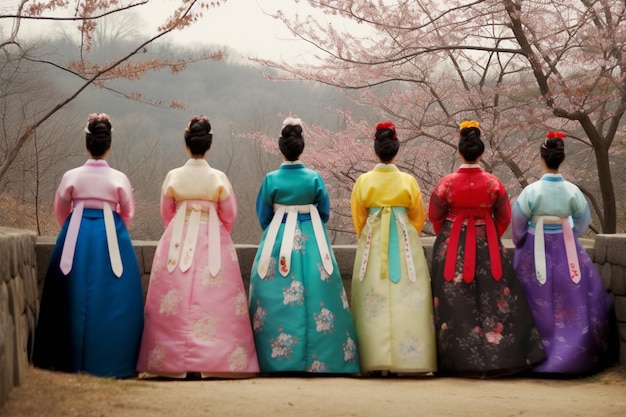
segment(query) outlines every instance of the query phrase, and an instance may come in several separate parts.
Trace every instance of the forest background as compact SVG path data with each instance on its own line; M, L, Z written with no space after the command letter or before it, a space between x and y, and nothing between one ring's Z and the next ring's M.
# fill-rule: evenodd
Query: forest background
M99 0L42 3L12 0L13 7L0 9L0 225L36 230L39 235L55 235L59 229L52 212L53 194L64 172L85 162L83 127L89 112L106 112L112 117L114 132L110 165L127 173L134 187L137 210L129 231L134 239L158 240L164 228L159 212L160 184L169 170L187 161L182 134L189 117L200 113L211 118L215 139L207 161L230 176L239 204L239 217L232 234L235 243L258 243L262 232L253 209L263 175L278 167L277 140L284 117L292 115L304 119L306 146L302 161L322 174L330 191L333 213L328 226L335 244L355 243L349 210L349 194L356 177L375 165L372 140L374 125L381 120L395 121L402 144L398 167L418 178L426 207L435 182L458 167L455 143L458 123L467 118L480 120L487 144L483 167L499 176L507 186L512 202L524 186L540 177L538 150L547 130L565 130L569 135L564 175L584 190L595 213L590 234L626 231L626 137L622 120L626 105L626 23L626 6L621 1L444 1L307 1L333 21L301 15L274 14L296 37L319 52L311 59L281 61L246 57L219 44L190 43L184 46L167 41L171 32L189 29L220 4L189 0L169 1L169 15L153 33L141 33L150 1L123 2ZM22 37L19 24L36 18L42 26L68 22L67 28L34 39ZM433 234L429 223L423 233Z

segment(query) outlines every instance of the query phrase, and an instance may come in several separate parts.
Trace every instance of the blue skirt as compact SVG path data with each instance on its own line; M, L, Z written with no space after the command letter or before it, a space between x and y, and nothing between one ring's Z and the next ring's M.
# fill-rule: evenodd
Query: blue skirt
M67 219L59 235L48 267L42 295L34 346L33 363L38 367L67 372L84 372L103 377L130 377L136 375L136 365L143 326L143 297L140 271L132 243L124 223L116 212L114 216L124 274L119 279L114 275L111 267L104 224L103 211L98 209L84 209L71 272L67 276L62 273L59 266L71 214Z

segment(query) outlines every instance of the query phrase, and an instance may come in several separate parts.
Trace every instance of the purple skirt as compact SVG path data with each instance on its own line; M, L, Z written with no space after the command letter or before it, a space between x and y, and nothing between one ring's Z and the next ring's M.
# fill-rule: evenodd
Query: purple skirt
M545 361L535 367L534 371L544 373L585 373L593 371L599 364L600 358L607 348L611 302L598 272L586 251L576 238L576 246L581 273L581 280L577 285L570 278L564 242L562 233L545 233L546 268L547 282L542 285L536 279L534 256L534 231L532 228L522 245L516 248L514 266L534 317L548 357Z

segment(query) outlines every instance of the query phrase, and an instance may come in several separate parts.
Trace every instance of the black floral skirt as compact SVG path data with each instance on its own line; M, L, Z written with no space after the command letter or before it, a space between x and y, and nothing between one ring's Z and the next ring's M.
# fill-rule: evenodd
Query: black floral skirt
M451 281L444 280L444 267L452 223L446 221L434 244L431 272L438 353L438 372L442 374L465 374L479 376L492 376L508 374L527 369L545 359L545 352L531 312L512 265L503 252L502 243L498 240L499 250L502 261L503 275L499 281L493 278L484 226L476 225L476 270L474 279L469 283L463 280L462 274L465 251L465 226L462 230L456 258L456 273Z

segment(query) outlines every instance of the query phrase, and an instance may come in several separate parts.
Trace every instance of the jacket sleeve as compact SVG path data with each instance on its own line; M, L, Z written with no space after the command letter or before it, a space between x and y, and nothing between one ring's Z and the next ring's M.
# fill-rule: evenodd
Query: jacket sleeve
M493 206L493 216L497 231L498 236L502 236L508 227L511 221L511 207L507 191L500 182L500 191L498 196Z
M361 197L361 177L359 177L356 182L353 188L351 195L351 211L353 222L354 227L357 237L360 237L362 231L364 227L367 220L368 214L367 208L364 203Z
M173 192L169 186L169 180L170 176L169 172L163 183L161 190L160 206L161 216L165 226L169 224L175 215L176 213L176 201Z
M445 190L447 186L448 180L444 178L445 179L440 180L436 187L435 187L431 196L429 204L428 217L433 225L434 231L437 235L442 227L449 212L449 204L445 197Z
M411 199L411 205L408 209L408 213L407 214L410 222L415 228L419 232L421 232L426 218L426 213L420 189L414 177L410 177Z
M520 247L524 245L528 232L528 223L530 218L524 211L521 206L521 201L519 197L512 207L512 219L511 223L512 229L512 240L516 247ZM523 191L520 196L522 198Z
M572 220L575 233L579 236L584 234L587 230L591 221L591 213L589 205L583 193L576 187L573 205L575 206L572 211Z
M64 175L56 191L54 199L54 213L58 223L60 226L64 224L72 209L72 198L73 186L69 185L67 181L66 175Z
M329 220L330 212L330 199L323 180L321 176L318 175L318 177L316 180L316 204L321 220L325 223Z
M135 206L133 192L132 187L128 178L124 175L122 179L123 184L118 190L119 201L118 206L118 213L123 220L127 228L134 215L135 211Z
M230 182L226 182L225 186L220 192L220 200L218 204L218 216L222 222L226 230L230 233L234 226L236 220L238 208L236 197L232 188Z
M274 214L272 196L270 191L270 187L267 175L266 175L257 196L256 207L257 216L261 226L264 231L269 225L272 219Z

